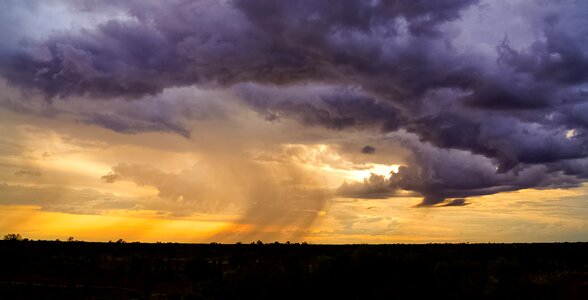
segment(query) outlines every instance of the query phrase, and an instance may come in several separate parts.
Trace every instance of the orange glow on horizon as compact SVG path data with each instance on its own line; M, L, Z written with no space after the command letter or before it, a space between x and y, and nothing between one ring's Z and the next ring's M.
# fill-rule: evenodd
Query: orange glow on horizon
M52 240L59 239L64 240L71 236L78 240L91 241L115 241L121 238L126 241L157 242L189 242L193 243L208 242L207 238L211 235L232 224L230 219L224 220L214 216L209 219L186 218L176 219L156 218L157 214L151 211L117 212L104 215L92 215L72 214L42 211L39 207L31 206L0 206L0 230L3 234L17 232L30 239L37 239Z

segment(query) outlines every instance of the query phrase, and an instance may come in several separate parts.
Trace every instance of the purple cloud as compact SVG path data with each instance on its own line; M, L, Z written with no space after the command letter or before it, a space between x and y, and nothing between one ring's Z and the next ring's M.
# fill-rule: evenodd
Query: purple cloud
M586 103L588 92L588 37L586 30L588 4L576 1L546 1L545 8L530 0L518 17L535 32L524 35L516 28L492 45L492 55L481 46L484 36L467 35L470 26L496 35L494 24L463 17L467 14L484 13L484 7L490 7L497 19L506 6L488 1L458 0L428 1L268 1L264 0L200 1L177 0L165 3L156 1L92 2L82 5L67 1L55 1L81 11L117 11L127 17L102 22L91 28L57 31L42 39L23 38L17 41L18 30L1 30L1 37L12 43L0 48L0 75L13 86L40 91L47 99L81 97L139 99L160 93L168 88L193 85L233 91L247 105L270 121L291 118L309 126L321 126L336 130L362 129L383 132L400 132L403 139L409 133L411 142L405 145L415 153L407 165L389 179L390 187L416 191L424 196L423 205L434 205L449 199L458 199L526 188L576 187L587 178L588 171L575 166L588 158ZM96 113L85 118L86 122L124 132L169 131L188 136L190 132L173 116L178 110L170 109L171 113L155 114L148 111L121 110L114 114Z

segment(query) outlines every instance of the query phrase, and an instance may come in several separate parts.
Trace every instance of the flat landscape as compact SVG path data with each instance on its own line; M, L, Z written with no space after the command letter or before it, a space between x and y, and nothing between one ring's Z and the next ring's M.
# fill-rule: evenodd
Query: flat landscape
M11 299L478 299L588 299L588 0L86 0L0 0L0 237L0 300Z
M1 241L0 254L4 258L0 270L0 294L2 299L315 299L413 299L417 298L444 299L588 299L588 243L526 244L435 244L413 245L323 245L297 244L188 244L160 243L154 244L33 241Z

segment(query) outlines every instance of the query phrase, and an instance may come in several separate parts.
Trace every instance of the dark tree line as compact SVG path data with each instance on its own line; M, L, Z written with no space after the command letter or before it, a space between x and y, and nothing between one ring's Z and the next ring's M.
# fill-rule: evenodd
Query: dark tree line
M382 299L446 298L462 299L588 299L588 243L537 244L443 244L421 245L348 245L334 246L301 244L257 243L228 245L215 243L209 244L184 244L98 243L82 242L62 243L43 241L16 243L0 241L0 255L5 258L0 273L0 292L4 295L18 294L20 298L62 299L66 298L85 299L291 299Z

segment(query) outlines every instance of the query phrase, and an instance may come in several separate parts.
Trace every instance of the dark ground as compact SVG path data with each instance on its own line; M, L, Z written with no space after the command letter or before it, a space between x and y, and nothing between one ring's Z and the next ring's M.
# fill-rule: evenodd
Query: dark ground
M588 243L534 244L449 244L415 245L345 245L341 246L286 244L199 245L173 244L0 241L0 299L315 299L545 299L588 299Z

